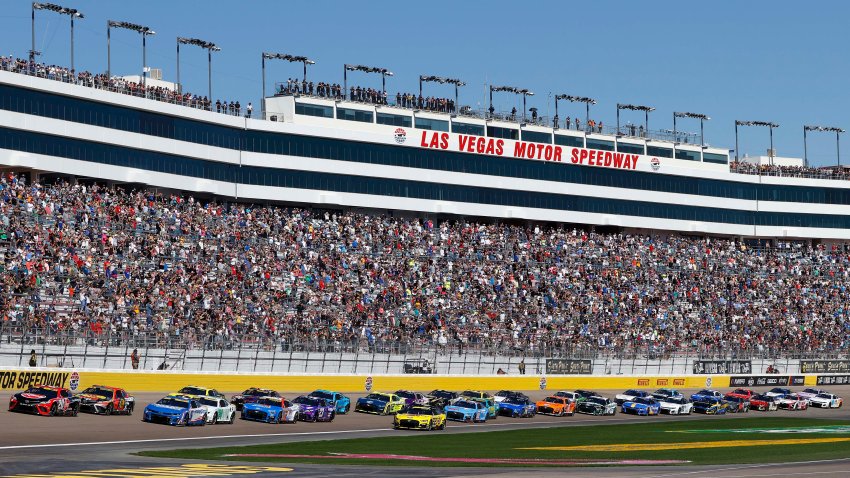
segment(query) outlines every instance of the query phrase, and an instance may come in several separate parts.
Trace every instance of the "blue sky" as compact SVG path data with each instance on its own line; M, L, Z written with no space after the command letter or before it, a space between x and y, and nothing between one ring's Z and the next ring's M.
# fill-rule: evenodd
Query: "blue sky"
M196 37L217 43L223 50L213 57L213 96L257 104L261 95L260 53L270 51L309 56L318 62L308 70L311 79L342 83L342 64L356 63L389 68L397 75L388 80L388 92L417 91L419 74L459 77L469 84L461 90L461 103L486 108L485 85L489 83L527 87L537 93L527 104L551 115L553 107L549 94L564 93L597 98L590 116L613 126L617 102L651 105L650 128L672 128L672 111L704 112L713 118L706 125L706 141L712 145L734 149L734 119L774 121L782 126L774 132L778 156L803 156L802 125L813 124L850 128L848 89L850 62L847 55L850 2L832 1L815 2L719 0L708 2L657 1L625 1L545 2L432 0L427 2L351 1L198 0L162 1L54 0L61 5L80 9L87 17L76 23L76 68L106 71L106 19L123 20L150 26L158 33L148 41L148 65L162 68L164 79L175 80L175 37ZM0 19L0 52L23 57L30 47L30 1L5 0ZM69 19L51 12L36 13L36 44L46 62L69 64ZM116 30L112 36L112 73L135 74L141 69L140 35ZM198 48L181 48L181 74L185 90L207 94L206 54ZM835 135L820 132L809 137L809 160L815 165L835 162ZM768 130L760 128L741 129L740 153L763 154L768 146ZM300 75L300 66L279 62L268 63L268 84ZM380 87L380 77L355 73L348 83ZM499 109L509 110L517 100L504 94L495 98ZM426 94L450 96L454 90L440 85L426 88ZM561 116L583 114L582 108L561 104ZM642 120L639 113L622 112L622 122ZM699 123L684 121L678 129L697 132ZM850 135L846 135L846 152L844 163L850 163Z

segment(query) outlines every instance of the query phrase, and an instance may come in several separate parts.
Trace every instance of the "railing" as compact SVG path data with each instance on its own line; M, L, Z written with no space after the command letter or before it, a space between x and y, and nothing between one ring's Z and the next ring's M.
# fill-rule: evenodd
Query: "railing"
M730 164L730 172L734 173L772 177L806 178L813 179L842 180L846 180L850 179L850 169L844 168L812 168L750 165L745 163L740 165Z

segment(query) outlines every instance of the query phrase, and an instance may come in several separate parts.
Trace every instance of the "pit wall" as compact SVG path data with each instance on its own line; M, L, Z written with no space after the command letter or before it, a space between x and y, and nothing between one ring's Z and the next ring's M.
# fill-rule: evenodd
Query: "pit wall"
M350 393L361 393L371 390L391 391L401 389L421 390L444 389L451 390L470 389L493 390L507 389L520 390L562 390L585 389L617 390L632 388L651 389L665 387L689 389L706 387L717 388L729 388L731 375L639 375L635 376L541 375L471 375L467 376L447 375L305 375L194 373L163 371L140 371L38 368L0 368L0 390L21 390L38 383L67 387L75 391L97 384L124 388L130 392L171 392L188 385L202 386L229 392L241 391L250 387L269 388L289 392L308 392L320 388ZM805 385L815 385L816 375L806 375Z

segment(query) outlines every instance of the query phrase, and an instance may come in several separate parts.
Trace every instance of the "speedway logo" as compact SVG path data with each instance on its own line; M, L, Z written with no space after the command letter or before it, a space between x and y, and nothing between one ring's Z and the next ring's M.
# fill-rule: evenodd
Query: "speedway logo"
M25 389L35 385L40 385L60 387L65 387L72 373L64 372L34 372L12 371L0 371L0 390L16 390Z

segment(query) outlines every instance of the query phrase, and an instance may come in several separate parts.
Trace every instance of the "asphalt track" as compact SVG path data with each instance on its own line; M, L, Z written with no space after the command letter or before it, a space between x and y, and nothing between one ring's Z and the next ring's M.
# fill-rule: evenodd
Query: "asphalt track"
M80 477L145 476L286 476L299 477L332 476L405 476L411 478L509 476L513 478L566 476L571 477L620 477L665 478L682 476L692 478L724 477L730 478L811 477L850 476L850 459L793 464L694 466L662 466L536 469L518 467L504 468L379 467L324 464L290 464L291 471L271 471L242 474L239 469L228 469L211 475L180 473L186 464L208 464L212 462L139 457L131 454L140 451L282 443L281 453L289 451L300 441L418 434L423 432L397 431L390 429L391 418L353 413L339 417L332 423L302 423L273 425L237 420L235 424L179 428L140 422L140 412L144 405L160 398L164 394L138 394L136 414L129 416L98 416L83 414L77 417L41 417L0 411L0 476ZM470 425L452 422L444 433L460 433L514 429L585 425L593 423L610 424L682 419L666 416L643 418L619 415L612 417L596 417L581 415L560 418L540 416L529 419L502 418L482 424ZM772 411L772 415L850 419L850 407L837 410L812 409L802 412ZM694 419L735 420L735 415L712 417L692 415ZM849 397L850 387L829 387L836 393ZM534 399L542 398L543 392L528 393ZM258 464L278 468L287 466L276 463ZM605 395L612 396L620 391L601 391ZM234 462L219 462L233 467ZM361 395L351 394L353 400ZM154 466L162 469L149 471Z

